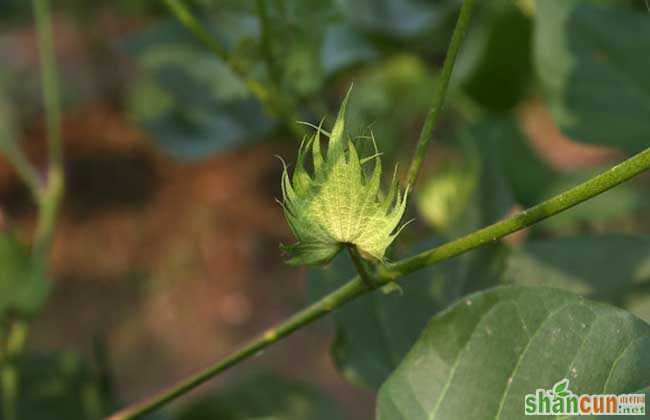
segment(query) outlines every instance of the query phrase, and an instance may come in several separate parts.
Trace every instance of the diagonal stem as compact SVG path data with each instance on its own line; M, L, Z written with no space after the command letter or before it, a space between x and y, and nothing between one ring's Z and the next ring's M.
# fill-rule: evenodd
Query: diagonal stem
M3 149L13 161L22 177L33 191L39 210L32 258L39 270L45 267L60 204L64 191L63 152L61 137L61 107L58 87L51 12L49 0L33 0L34 15L38 39L41 67L41 81L45 108L48 145L48 165L45 185L41 185L37 172L29 163L16 144L3 144ZM17 404L20 382L14 359L21 353L28 331L28 322L17 319L11 326L9 337L2 355L0 378L3 400L3 415L8 420L17 419ZM13 140L7 137L7 141Z
M61 110L56 61L54 52L52 20L49 0L33 0L34 13L38 37L41 66L42 89L44 98L47 127L48 145L48 160L47 179L39 200L39 215L34 246L34 256L37 261L44 261L50 246L60 204L64 191L63 155L61 135Z
M379 270L375 283L382 286L410 273L454 257L523 229L584 202L628 180L650 168L650 147L618 165L593 178L520 213L443 245L409 258L404 259ZM254 339L240 350L189 378L156 395L112 415L108 420L128 420L138 418L160 407L184 394L229 368L254 355L265 348L356 298L370 291L360 277L356 276L349 282Z
M447 53L439 79L430 110L429 110L421 131L414 155L411 162L408 173L407 185L412 192L415 185L416 180L424 159L429 144L432 138L432 134L442 109L451 78L454 65L467 30L473 9L475 4L475 0L465 0L462 5L458 19L455 26Z

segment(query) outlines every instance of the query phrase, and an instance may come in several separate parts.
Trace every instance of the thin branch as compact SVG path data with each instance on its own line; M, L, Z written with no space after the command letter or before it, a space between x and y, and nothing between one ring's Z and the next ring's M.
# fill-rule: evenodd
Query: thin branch
M650 147L644 151L599 175L561 194L555 196L533 207L504 220L433 249L397 262L379 270L376 280L378 285L384 285L410 273L454 257L528 227L547 218L571 208L612 188L628 180L650 168ZM356 276L349 282L262 334L238 351L193 376L158 394L112 415L108 420L128 420L138 418L160 407L184 394L222 372L257 353L308 324L324 316L337 308L370 291L360 277Z
M408 171L407 185L413 190L419 172L426 154L426 151L432 138L433 131L442 109L450 81L455 62L467 30L473 9L475 4L475 0L465 0L461 8L443 66L432 102L432 105L428 113L420 134L417 146Z
M37 261L44 261L49 250L61 200L64 192L63 153L61 135L61 110L56 61L54 50L52 21L49 0L33 0L34 13L38 38L41 66L42 86L47 124L48 146L48 164L46 184L39 201L39 214L34 247L34 256Z

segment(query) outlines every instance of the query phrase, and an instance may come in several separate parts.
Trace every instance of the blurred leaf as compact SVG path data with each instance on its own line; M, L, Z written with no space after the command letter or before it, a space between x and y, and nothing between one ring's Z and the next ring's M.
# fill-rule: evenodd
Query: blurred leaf
M349 24L342 23L328 26L325 35L320 55L323 68L326 73L331 74L357 64L377 59L380 56L378 51L366 36L358 32Z
M530 147L529 141L519 128L516 121L510 117L487 119L472 125L469 130L484 148L494 148L496 167L500 167L508 185L518 202L527 208L577 185L593 177L605 168L582 169L571 173L561 173L550 166ZM643 202L642 193L633 183L625 183L546 221L534 229L549 230L578 231L586 224L595 224L627 217L640 210ZM486 197L489 203L490 198Z
M528 206L535 204L548 196L546 192L559 176L555 171L542 160L531 148L526 137L512 117L486 119L474 124L472 130L474 137L486 147L494 147L497 151L497 159L515 197L519 203Z
M502 140L503 132L499 125L492 124L476 123L464 129L458 137L463 157L459 162L448 158L429 178L423 177L421 185L416 191L416 202L418 210L429 224L451 237L462 235L501 219L511 210L515 203L508 180L504 175L498 142Z
M456 235L463 234L496 222L505 217L512 209L516 202L512 186L507 176L502 172L505 159L502 155L502 150L497 144L508 132L498 125L489 128L480 124L469 126L461 135L464 141L477 149L480 159L480 165L479 178L477 183L478 189L471 197L470 203L464 214L464 227L456 231Z
M368 31L387 36L398 37L413 37L431 30L442 23L456 8L458 3L451 0L435 0L429 1L413 0L336 0L338 7L352 25Z
M44 303L51 289L52 283L44 278L42 267L36 266L31 257L29 248L18 241L13 234L6 232L0 232L0 320L10 314L14 314L24 317L30 317L36 315Z
M370 67L356 78L354 88L354 94L351 99L349 109L349 124L352 130L360 134L368 134L368 127L374 132L379 148L384 154L387 160L400 148L404 148L404 134L409 132L415 122L419 122L419 117L426 114L431 102L431 95L435 81L431 71L423 61L411 55L397 55Z
M529 241L513 250L507 262L503 276L505 282L529 285L542 285L561 288L619 305L624 307L629 298L643 296L650 298L650 290L642 291L650 286L650 236L614 234L604 234Z
M498 111L506 110L517 104L525 94L532 75L532 22L512 0L499 0L479 4L478 12L459 57L456 65L454 78L460 80L463 87L477 102L491 110Z
M319 94L323 87L326 75L321 59L321 49L326 36L326 31L330 24L338 20L331 0L277 0L269 2L271 23L271 42L274 59L283 72L282 89L284 94L293 98L306 98Z
M571 137L583 142L615 146L630 152L637 152L647 147L650 130L648 119L650 112L650 79L647 72L650 67L650 22L647 11L642 12L618 7L608 7L578 0L545 0L536 2L536 60L537 70L545 87L554 117L562 129Z
M505 249L494 244L466 256L412 274L399 282L402 292L389 294L371 293L351 302L333 313L337 328L337 336L332 348L332 354L338 368L346 379L357 385L377 389L395 368L417 338L430 316L465 294L496 284L502 268ZM308 285L310 297L314 300L348 281L354 273L352 266L346 255L340 255L331 265L323 269L313 269L309 271ZM430 242L419 248L426 249L435 244Z
M228 385L218 390L211 395L200 398L183 409L174 419L178 420L259 420L263 419L286 420L336 420L344 418L335 403L331 398L312 386L269 373L252 375L232 385Z
M229 67L191 37L187 30L174 21L156 25L157 26L128 41L126 48L135 58L140 69L139 77L133 87L129 106L134 118L143 126L164 149L176 156L194 158L228 149L260 138L271 131L273 124L264 114L260 105L237 76L232 73ZM221 30L214 34L235 51L233 59L243 66L254 66L245 62L255 59L247 57L250 42L257 32L256 23L246 16L222 15L214 24Z
M17 359L18 376L20 383L18 405L18 414L20 419L58 420L62 419L71 420L99 419L106 413L107 403L101 394L96 380L89 369L78 356L67 352L55 352L46 355L26 354Z
M479 176L477 168L463 162L446 162L443 167L437 170L430 176L420 181L421 185L415 192L415 202L419 215L430 225L440 231L447 232L453 227L464 222L462 216L467 209L472 195L476 192L476 186Z
M397 369L381 387L377 403L378 419L396 420L471 419L501 418L510 420L527 418L522 409L524 396L540 388L550 388L562 378L570 379L570 389L576 393L630 393L650 387L650 326L627 312L607 305L589 301L567 292L548 288L518 287L502 287L465 298L450 309L432 318L421 336Z
M320 63L319 48L322 41L322 34L316 33L309 33L307 28L301 28L302 32L299 34L292 32L291 39L282 52L276 56L282 57L284 72L284 84L290 89L289 93L296 97L307 97L318 94L323 86L325 79L325 73Z

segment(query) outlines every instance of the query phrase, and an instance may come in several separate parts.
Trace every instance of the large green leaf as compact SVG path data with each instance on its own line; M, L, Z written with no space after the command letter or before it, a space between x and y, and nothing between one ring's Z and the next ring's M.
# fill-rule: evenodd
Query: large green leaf
M19 242L12 233L4 232L0 234L0 320L10 314L18 315L22 317L30 317L36 314L49 294L52 283L44 278L42 268L34 264L28 247Z
M649 300L650 274L650 237L641 235L603 234L528 241L510 253L503 275L504 281L524 285L543 285L561 288L619 305L626 305L632 298L636 303L643 297ZM642 312L636 315L643 317Z
M467 293L496 284L503 265L504 248L494 244L465 257L447 262L412 274L400 282L401 290L387 295L380 292L368 294L348 304L333 313L333 317L337 326L337 336L332 348L332 355L339 370L350 382L376 390L395 368L417 338L431 314L443 309L455 300ZM346 255L341 255L327 268L309 270L309 293L314 300L346 282L355 271ZM426 249L440 242L431 241L419 248Z
M502 287L464 298L450 309L434 317L402 363L380 389L377 406L379 419L393 420L486 419L524 419L524 395L541 388L549 388L564 378L570 379L570 389L576 393L628 393L642 390L650 385L650 326L627 312L607 305L589 301L571 293L549 288L525 287Z
M210 395L199 399L183 409L174 418L178 420L260 420L264 419L285 420L339 420L345 418L331 398L317 389L304 383L287 379L281 376L269 373L251 375L235 384L227 386Z
M561 127L569 136L584 142L615 146L630 152L636 152L648 146L650 131L648 120L650 113L650 79L647 72L650 67L650 22L647 11L605 6L579 0L537 0L536 5L536 27L535 40L537 70L547 92L553 115Z

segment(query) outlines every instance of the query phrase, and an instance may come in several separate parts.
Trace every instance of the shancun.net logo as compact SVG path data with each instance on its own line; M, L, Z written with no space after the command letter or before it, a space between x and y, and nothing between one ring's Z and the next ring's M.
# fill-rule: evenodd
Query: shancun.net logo
M569 390L569 379L563 379L555 384L551 390L537 389L535 393L526 395L524 401L524 410L526 415L641 415L645 415L646 411L645 394L584 394L578 395Z

